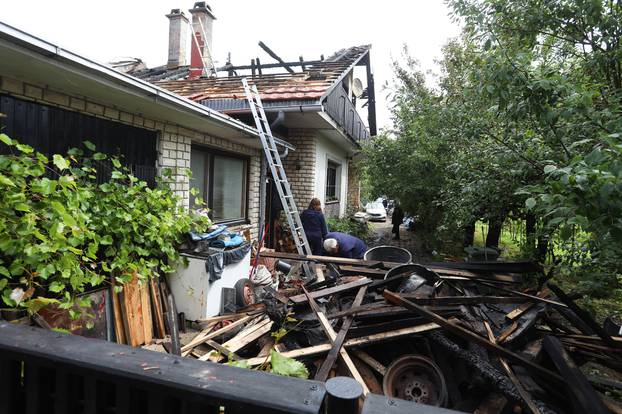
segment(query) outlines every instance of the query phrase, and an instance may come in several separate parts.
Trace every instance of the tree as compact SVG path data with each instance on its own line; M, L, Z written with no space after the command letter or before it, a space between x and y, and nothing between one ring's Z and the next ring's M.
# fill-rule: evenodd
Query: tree
M542 262L547 259L563 272L575 275L580 286L593 293L608 294L619 287L618 279L622 270L618 259L622 252L622 139L622 67L622 7L620 2L596 0L449 0L448 4L456 20L464 24L463 34L443 49L437 87L429 87L413 59L407 57L405 65L396 64L393 103L394 131L373 143L366 150L366 167L375 188L400 199L411 212L418 215L429 238L441 239L444 232L461 236L477 220L484 219L498 227L507 216L526 221L525 255Z

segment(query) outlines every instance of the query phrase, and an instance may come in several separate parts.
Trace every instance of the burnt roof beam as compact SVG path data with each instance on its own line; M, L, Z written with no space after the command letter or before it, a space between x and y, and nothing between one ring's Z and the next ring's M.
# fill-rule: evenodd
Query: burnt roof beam
M293 74L295 73L293 69L289 66L274 52L266 45L261 41L259 41L258 44L265 52L280 63L282 67L290 73Z
M310 66L321 64L323 62L320 60L312 60L310 61L303 61L285 62L286 65L290 67L295 67L302 66L304 71L307 65ZM232 70L252 70L253 68L257 69L258 66L255 63L254 67L251 63L251 65L227 66L227 65L220 67L215 70L222 72ZM280 63L270 63L268 64L261 64L261 68L264 69L275 68L284 66Z

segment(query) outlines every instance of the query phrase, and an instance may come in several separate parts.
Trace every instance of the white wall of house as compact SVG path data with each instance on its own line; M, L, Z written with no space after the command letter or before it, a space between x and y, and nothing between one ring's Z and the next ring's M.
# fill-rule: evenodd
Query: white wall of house
M347 199L348 175L348 166L347 153L329 140L323 137L318 137L316 140L315 169L316 173L315 180L315 193L322 202L328 215L335 215L342 216L346 213ZM337 175L337 181L338 189L337 194L338 202L327 201L326 193L327 175L327 170L329 163L333 163L338 166Z

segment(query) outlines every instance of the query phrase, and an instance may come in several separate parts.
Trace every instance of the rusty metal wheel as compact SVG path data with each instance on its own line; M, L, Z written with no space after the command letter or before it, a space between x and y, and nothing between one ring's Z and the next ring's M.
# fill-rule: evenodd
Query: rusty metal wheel
M433 406L444 406L447 402L447 389L445 380L443 374L436 364L429 359L418 355L407 355L399 358L392 362L387 369L383 382L383 390L385 395L391 397L399 398Z

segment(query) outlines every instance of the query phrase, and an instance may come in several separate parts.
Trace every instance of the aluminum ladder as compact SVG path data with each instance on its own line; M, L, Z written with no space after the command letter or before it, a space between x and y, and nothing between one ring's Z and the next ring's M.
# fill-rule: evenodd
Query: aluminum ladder
M292 236L299 255L310 255L312 254L290 186L273 136L256 85L250 86L246 78L243 78L242 81L247 99L254 119L269 167L291 230Z

